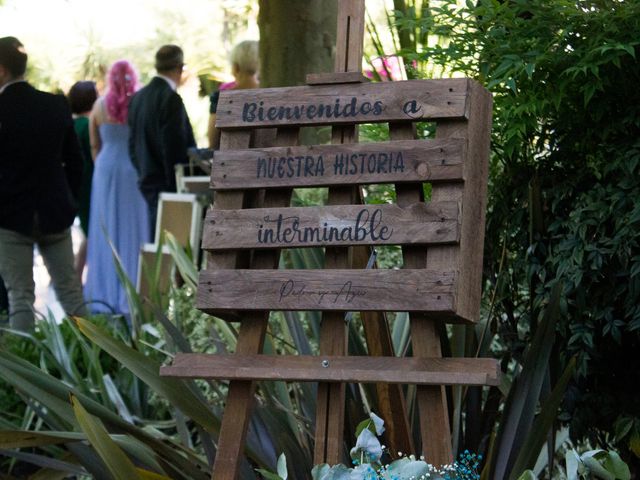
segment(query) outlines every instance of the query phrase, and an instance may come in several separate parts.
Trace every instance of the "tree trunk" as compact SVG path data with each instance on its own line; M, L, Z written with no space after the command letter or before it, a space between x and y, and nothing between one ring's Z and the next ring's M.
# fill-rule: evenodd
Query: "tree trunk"
M260 57L261 66L260 79L261 87L279 87L305 84L305 78L308 73L332 72L336 37L337 9L337 0L259 0Z

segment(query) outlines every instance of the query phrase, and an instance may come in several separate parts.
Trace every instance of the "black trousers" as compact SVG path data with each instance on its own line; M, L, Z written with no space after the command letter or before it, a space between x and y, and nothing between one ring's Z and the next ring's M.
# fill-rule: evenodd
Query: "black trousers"
M141 192L147 203L149 213L150 243L155 243L155 235L157 215L158 203L159 195L162 190L160 189L146 189Z
M8 298L7 291L5 287L4 283L1 277L0 278L0 312L4 312L8 311Z

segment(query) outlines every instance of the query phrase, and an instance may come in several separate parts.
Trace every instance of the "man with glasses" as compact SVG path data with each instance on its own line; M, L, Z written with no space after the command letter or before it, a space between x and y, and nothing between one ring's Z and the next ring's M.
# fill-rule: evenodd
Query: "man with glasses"
M184 58L182 49L175 45L164 45L157 52L155 58L155 66L157 74L147 85L134 95L129 106L128 123L131 129L129 143L131 159L138 172L138 184L149 208L150 230L150 239L154 238L158 199L161 192L176 192L175 165L188 162L187 149L196 145L187 113L180 95L176 91L181 82L184 66Z

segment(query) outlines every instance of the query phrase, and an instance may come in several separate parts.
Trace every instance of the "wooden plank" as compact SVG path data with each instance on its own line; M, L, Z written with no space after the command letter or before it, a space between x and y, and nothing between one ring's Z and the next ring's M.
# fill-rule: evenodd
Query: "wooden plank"
M215 153L212 162L211 188L218 191L232 189L327 186L340 185L417 182L463 181L464 141L459 139L447 140L418 140L339 145L330 145L221 151Z
M393 452L415 452L407 410L404 392L402 385L377 382L375 386L377 403L376 413L385 420L385 435L387 448ZM360 312L360 316L366 341L367 351L370 356L387 357L396 357L389 323L385 312L375 311L373 312ZM367 269L373 248L368 247L354 247L353 252L353 269ZM373 268L378 268L374 261Z
M451 272L439 272L424 270L381 270L377 269L362 271L347 269L332 269L328 270L219 270L202 272L200 276L196 308L209 312L229 310L275 310L290 311L309 310L332 311L426 311L443 315L453 315L455 274Z
M459 236L459 204L455 202L417 203L404 208L391 204L369 205L350 205L315 207L294 207L278 209L213 210L207 213L203 238L203 248L213 250L281 248L363 245L438 244L458 242Z
M306 84L309 85L345 84L352 83L361 83L368 82L371 80L364 76L361 71L356 71L352 72L340 72L336 73L332 72L322 73L314 73L306 75Z
M457 307L461 317L475 323L479 320L482 288L483 247L484 243L488 169L492 108L491 94L475 81L469 80L470 108L468 121L443 121L436 126L436 136L444 140L468 138L468 157L464 165L465 177L470 180L461 189L460 185L446 184L434 185L432 192L432 201L461 201L463 206L462 211L463 216L460 245L456 250L440 247L435 247L441 256L448 255L447 268L457 264L456 270L460 271L460 282L458 286Z
M243 456L247 431L254 402L255 383L251 381L232 381L229 385L226 406L223 417L212 477L218 480L237 480L240 462ZM236 354L256 354L261 353L268 324L269 311L256 311L245 314L241 323L236 346ZM242 208L248 200L242 192L229 192L216 195L214 208ZM253 256L250 264L251 268L277 268L280 254L276 251L262 251ZM237 253L226 252L217 254L210 254L210 268L234 268L240 264ZM282 207L290 203L291 189L270 190L264 197L263 202L265 206ZM277 132L276 143L282 145L293 145L297 143L298 129L284 129ZM234 137L233 133L222 131L221 148L237 147L236 142L249 141L250 136ZM201 272L200 277L206 276L208 272ZM202 294L199 287L197 296ZM241 261L249 261L246 257Z
M344 383L323 383L318 384L317 394L316 425L314 452L314 463L336 464L342 461L345 453L343 444L345 415L346 387ZM363 46L365 5L364 0L339 0L339 12L338 16L335 65L334 72L361 71ZM347 355L347 330L343 312L324 312L322 318L319 350L322 355ZM353 248L335 247L326 247L325 252L325 269L350 268L352 259L351 254ZM345 204L354 204L359 198L359 193L356 187L330 187L327 200L330 205ZM357 126L352 125L343 127L332 127L332 144L358 143Z
M235 400L230 409L226 409L222 419L219 445L213 469L216 479L227 480L235 480L240 461L246 434L247 419L240 418L250 408L253 397L253 382L244 382L231 385L227 396ZM251 135L249 131L221 132L220 149L250 147ZM242 261L235 251L209 254L207 260L207 268L233 268ZM246 194L240 191L217 194L214 200L214 208L241 208L245 202ZM260 327L260 322L250 322L245 325L241 325L243 332L241 341L243 345L261 345L264 337ZM257 353L248 348L246 353ZM239 421L232 421L232 417L239 418Z
M215 127L222 129L288 126L341 125L398 121L411 121L467 118L467 79L446 79L442 80L413 80L409 81L317 86L307 86L260 89L259 96L252 90L226 90L220 93Z
M361 72L362 68L363 45L365 24L365 4L364 0L340 0L336 36L336 50L334 62L334 72L338 73L349 72Z
M423 455L428 458L430 463L437 465L451 463L453 458L446 397L446 393L443 386L419 385L416 390L416 401L418 406ZM415 358L437 358L442 357L438 327L435 317L426 315L422 313L410 313L410 321L413 353ZM400 206L412 204L423 200L424 193L421 184L397 184L396 189L397 202ZM426 248L411 246L403 246L403 259L405 268L426 268L428 254ZM411 125L390 124L390 137L395 140L404 140L414 138L415 132Z
M309 355L288 356L268 355L241 355L177 354L170 366L162 366L162 375L190 378L244 380L295 381L317 381L363 383L382 382L392 384L463 385L500 385L500 369L496 359L464 358L431 358Z

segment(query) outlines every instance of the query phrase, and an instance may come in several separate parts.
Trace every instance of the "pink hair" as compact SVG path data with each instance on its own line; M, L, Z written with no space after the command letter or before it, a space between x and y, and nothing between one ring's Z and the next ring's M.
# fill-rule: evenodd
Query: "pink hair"
M119 123L126 123L127 119L129 101L138 88L138 81L137 74L131 63L126 60L119 60L114 63L110 69L108 75L108 90L105 97L105 102L108 115Z

